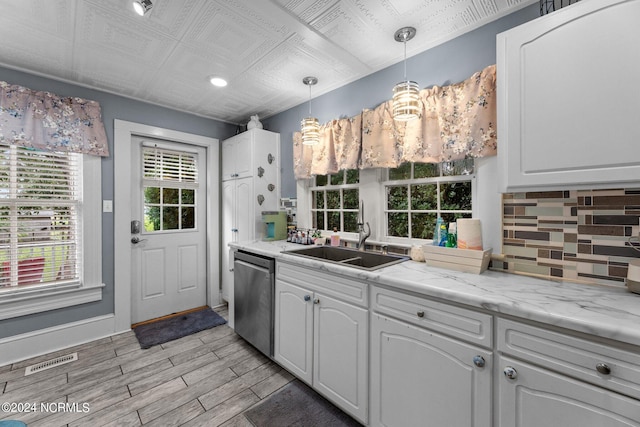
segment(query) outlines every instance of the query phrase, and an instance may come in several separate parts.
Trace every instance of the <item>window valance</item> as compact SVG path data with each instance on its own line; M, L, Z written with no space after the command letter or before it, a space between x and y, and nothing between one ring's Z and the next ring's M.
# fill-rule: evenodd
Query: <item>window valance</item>
M37 91L0 81L0 143L10 144L47 151L73 152L101 156L109 156L108 145L99 103L95 101L74 97L62 97L46 91Z
M365 110L357 116L349 119L334 120L321 127L320 143L315 146L302 146L299 132L294 133L294 172L297 179L337 172L343 169L389 168L396 167L405 162L430 163L496 155L497 149L496 118L496 68L493 64L460 83L441 87L436 86L420 91L422 110L419 118L404 123L393 120L390 100L371 110Z

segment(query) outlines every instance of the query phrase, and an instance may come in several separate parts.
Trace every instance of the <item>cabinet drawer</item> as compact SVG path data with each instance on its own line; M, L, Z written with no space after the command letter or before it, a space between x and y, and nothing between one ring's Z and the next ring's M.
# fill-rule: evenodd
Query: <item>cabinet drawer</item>
M362 282L341 276L322 272L276 260L276 278L294 284L303 286L313 291L319 291L327 295L335 297L347 302L350 302L366 308L368 300L367 284Z
M545 368L601 386L640 399L640 351L636 352L628 351L599 343L561 333L551 331L505 319L498 319L497 327L498 339L497 347L500 352L529 361ZM607 367L611 373L606 373Z
M488 347L492 347L492 316L490 315L434 301L422 297L378 287L373 285L371 289L372 297L372 309L377 312L385 314L408 322L418 326L440 332L444 334Z

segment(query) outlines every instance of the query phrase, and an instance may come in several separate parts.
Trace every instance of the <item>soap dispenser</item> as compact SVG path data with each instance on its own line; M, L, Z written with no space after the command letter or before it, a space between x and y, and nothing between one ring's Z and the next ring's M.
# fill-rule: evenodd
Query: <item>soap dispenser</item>
M339 235L336 227L333 228L333 233L330 238L331 246L340 246L340 237Z

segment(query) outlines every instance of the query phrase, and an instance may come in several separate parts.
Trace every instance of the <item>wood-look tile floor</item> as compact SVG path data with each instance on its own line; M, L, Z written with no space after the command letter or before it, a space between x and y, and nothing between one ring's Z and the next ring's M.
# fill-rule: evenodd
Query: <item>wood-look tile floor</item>
M11 419L25 421L29 427L44 426L192 426L252 426L241 413L291 381L293 376L243 341L228 325L223 325L142 351L133 332L124 333L10 365L0 367L0 402L36 403L36 412L8 413L0 411L0 419ZM76 351L80 360L24 377L24 367L53 358ZM40 403L50 404L59 402L67 403L66 410L57 411L55 405L49 405L49 412L41 412ZM227 318L227 308L216 308L216 312Z

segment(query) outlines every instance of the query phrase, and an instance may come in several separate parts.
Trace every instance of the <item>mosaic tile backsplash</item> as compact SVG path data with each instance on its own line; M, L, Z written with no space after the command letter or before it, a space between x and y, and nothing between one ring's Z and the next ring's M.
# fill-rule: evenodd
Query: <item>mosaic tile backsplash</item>
M555 191L504 194L502 224L504 261L492 261L492 269L534 274L577 281L624 286L629 260L640 257L640 244L638 240L640 213L640 188L634 189Z

